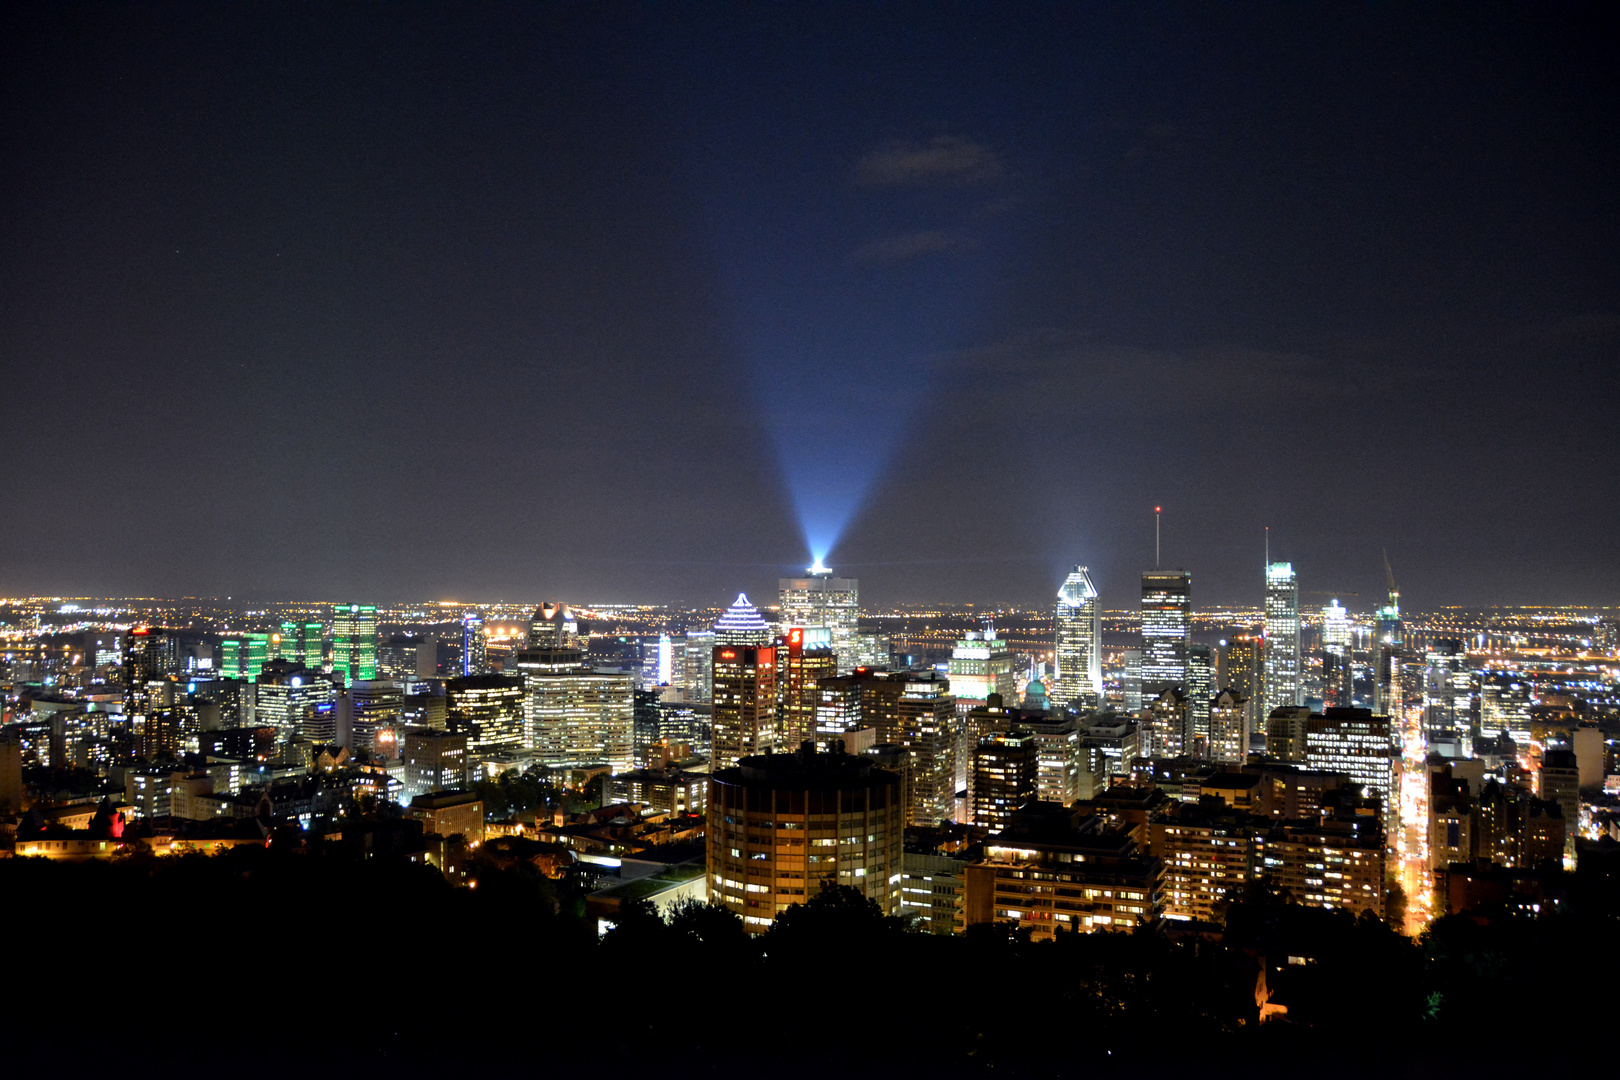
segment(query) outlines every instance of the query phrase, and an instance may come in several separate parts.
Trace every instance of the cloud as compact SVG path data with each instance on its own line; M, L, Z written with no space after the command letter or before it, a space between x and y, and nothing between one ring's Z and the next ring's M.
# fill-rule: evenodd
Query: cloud
M972 247L972 241L967 238L936 230L924 230L901 235L871 242L860 247L852 253L851 260L857 263L893 263L906 261L929 254L963 250Z
M874 151L857 163L856 176L860 183L873 186L911 186L933 183L976 184L995 180L1002 172L1001 162L990 150L967 139L955 136L938 136L924 143L895 143Z

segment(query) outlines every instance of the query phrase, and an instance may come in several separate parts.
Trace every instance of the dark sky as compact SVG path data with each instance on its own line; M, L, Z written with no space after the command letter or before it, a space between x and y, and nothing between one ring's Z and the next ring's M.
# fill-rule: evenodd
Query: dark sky
M1153 556L1153 505L1164 504L1164 562L1193 571L1195 603L1258 603L1264 526L1307 588L1375 594L1386 546L1408 605L1620 602L1620 213L1620 50L1600 6L1368 5L840 5L6 5L0 21L0 322L7 519L0 545L0 593L725 602L738 588L764 594L821 548L874 602L1049 602L1068 563L1089 563L1109 605L1129 605Z

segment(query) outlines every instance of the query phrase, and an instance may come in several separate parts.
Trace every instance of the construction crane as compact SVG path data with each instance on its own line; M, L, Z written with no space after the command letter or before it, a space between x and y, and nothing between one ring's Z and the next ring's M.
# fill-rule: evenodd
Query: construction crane
M1383 560L1388 587L1390 606L1398 609L1399 594L1387 554L1387 549L1382 549Z

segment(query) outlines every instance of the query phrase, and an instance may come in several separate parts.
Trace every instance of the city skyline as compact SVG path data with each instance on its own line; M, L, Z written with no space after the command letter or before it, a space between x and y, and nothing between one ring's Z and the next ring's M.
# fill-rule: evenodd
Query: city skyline
M1163 565L1188 568L1208 604L1250 600L1262 530L1308 590L1377 593L1385 548L1413 604L1606 603L1620 594L1611 424L1620 337L1620 232L1610 191L1620 153L1606 36L1585 9L1027 8L704 9L701 13L538 6L460 18L438 9L225 7L198 18L182 9L12 5L0 18L7 169L0 178L0 355L19 409L10 437L14 499L34 511L0 543L0 593L604 597L693 604L738 588L759 596L818 559L862 581L870 602L1041 601L1075 562L1090 566L1106 608L1123 607L1154 553L1149 507L1164 505Z

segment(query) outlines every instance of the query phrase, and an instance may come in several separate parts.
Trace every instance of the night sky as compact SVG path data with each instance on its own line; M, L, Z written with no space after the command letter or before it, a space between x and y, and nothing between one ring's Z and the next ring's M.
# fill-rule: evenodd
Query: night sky
M825 5L7 5L0 20L0 316L7 519L0 540L0 593L725 603L740 588L765 598L817 548L876 604L934 601L1049 603L1069 563L1088 563L1109 606L1134 605L1140 571L1153 565L1153 505L1164 505L1164 564L1192 570L1194 604L1260 602L1264 526L1307 590L1378 592L1386 547L1407 604L1620 603L1620 212L1620 49L1602 7L1355 4L1084 6L845 4Z

